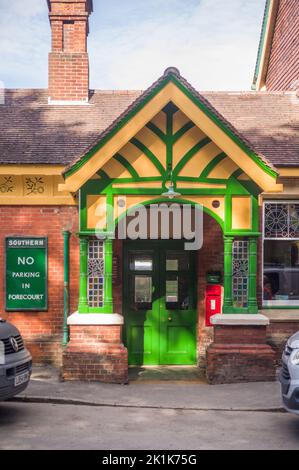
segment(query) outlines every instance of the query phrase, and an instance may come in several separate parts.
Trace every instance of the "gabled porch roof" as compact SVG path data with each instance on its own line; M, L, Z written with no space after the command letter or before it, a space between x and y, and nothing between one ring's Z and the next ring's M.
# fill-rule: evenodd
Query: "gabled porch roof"
M168 68L163 75L115 120L81 156L70 164L64 172L65 182L60 189L75 192L118 152L120 148L124 145L143 127L167 104L171 101L195 123L216 144L264 191L279 191L282 187L276 183L277 173L276 169L261 153L257 152L250 142L236 129L212 106L210 102L201 95L182 77L176 68Z

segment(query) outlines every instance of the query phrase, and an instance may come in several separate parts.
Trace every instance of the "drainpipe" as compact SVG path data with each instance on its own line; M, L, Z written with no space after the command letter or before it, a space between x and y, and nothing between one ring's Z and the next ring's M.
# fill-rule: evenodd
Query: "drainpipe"
M69 314L69 244L70 232L67 230L63 230L64 244L64 305L63 328L63 346L66 346L69 340L69 332L67 323L67 319Z

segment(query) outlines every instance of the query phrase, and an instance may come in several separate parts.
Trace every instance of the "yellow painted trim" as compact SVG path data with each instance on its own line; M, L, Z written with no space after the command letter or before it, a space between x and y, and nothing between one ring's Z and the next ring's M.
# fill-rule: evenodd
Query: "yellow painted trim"
M224 158L223 160L218 163L214 169L210 172L208 176L211 178L227 179L239 168L234 161L233 161L229 158Z
M181 188L182 189L186 189L190 188L197 189L205 189L209 188L224 189L226 188L226 184L200 183L192 181L183 182L179 181L176 185L177 189Z
M0 204L5 205L76 205L76 202L72 194L66 191L58 191L58 186L63 180L62 174L48 175L37 173L31 174L0 174ZM35 168L40 170L40 167Z
M166 145L150 130L146 127L143 127L135 137L147 147L159 160L164 168L166 167Z
M38 205L70 205L74 206L77 205L76 199L71 195L69 196L37 196L30 198L22 196L0 196L0 205L29 205L33 206Z
M279 0L271 0L269 15L269 18L265 34L264 46L262 51L260 67L259 72L256 83L256 91L266 91L266 79L271 50L272 43L275 26L277 13L279 6Z
M183 127L186 123L190 121L190 119L183 113L179 110L174 114L173 119L173 132L175 133Z
M284 167L286 168L278 168L278 172L280 177L295 177L293 178L299 177L299 168L288 168Z
M162 183L160 182L142 182L138 183L114 183L112 186L112 188L129 188L127 189L134 188L161 188L161 192L162 190Z
M189 130L177 141L173 147L173 167L175 168L185 154L199 142L207 136L201 131L201 129L197 127L194 127ZM191 173L191 176L199 176L200 172L200 168L198 171ZM188 172L187 174L189 177L190 175ZM182 175L186 175L183 172Z
M252 222L251 217L251 197L232 197L232 229L234 230L251 229Z
M118 195L114 197L114 215L115 219L119 217L127 210L134 207L147 202L149 204L157 197L148 195L146 196L142 195L126 196ZM220 218L224 221L224 215L225 207L224 196L212 196L214 197L206 196L183 196L188 201L200 204L207 208L214 213ZM220 202L220 207L215 209L212 205L212 201L216 200ZM125 205L118 205L118 200L125 200ZM169 200L165 199L166 204Z
M61 175L66 166L50 165L37 165L33 164L31 165L0 165L0 175L26 175L24 174L31 175L41 175L45 176L50 175Z
M120 150L120 153L134 168L140 177L157 176L157 177L161 176L157 168L152 162L142 151L129 142Z
M227 155L254 181L264 190L270 192L278 192L283 190L283 185L276 183L273 177L269 175L253 161L225 131L223 130L179 89L174 83L170 82L161 90L128 122L87 161L82 168L72 174L66 179L65 183L59 186L59 190L67 190L74 193L95 173L132 138L170 101L173 101L176 106L184 113Z
M182 169L178 175L182 177L187 176L199 176L206 167L215 157L221 153L221 151L217 145L216 146L214 142L210 142L198 151L186 164Z
M212 212L214 213L220 218L224 221L225 211L225 206L224 197L220 196L187 196L187 200L200 204L207 208ZM220 202L220 204L219 208L215 208L211 205L216 200Z
M162 111L152 118L151 122L157 126L165 135L166 133L166 114Z
M106 228L107 221L106 216L107 211L106 208L106 196L91 195L87 195L86 201L87 211L87 228L92 229L96 227L98 230L102 230Z
M103 170L111 179L118 178L129 178L132 176L131 175L127 169L120 163L116 160L112 159L106 163L103 168Z

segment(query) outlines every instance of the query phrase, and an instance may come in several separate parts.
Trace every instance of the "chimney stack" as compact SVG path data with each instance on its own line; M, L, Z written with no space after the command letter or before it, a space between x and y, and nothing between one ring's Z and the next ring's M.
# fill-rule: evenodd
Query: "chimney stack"
M87 50L87 38L89 31L89 16L93 9L92 0L47 0L49 9L49 14L52 36L52 46L49 55L49 103L54 104L84 104L88 103L89 95L89 60Z

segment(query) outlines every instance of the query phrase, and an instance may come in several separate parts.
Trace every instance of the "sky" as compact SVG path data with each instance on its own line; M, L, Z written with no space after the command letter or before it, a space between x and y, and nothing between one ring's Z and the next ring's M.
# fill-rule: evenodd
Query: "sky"
M94 11L90 18L90 33L88 41L88 47L90 59L90 89L144 89L159 77L168 66L178 67L183 76L198 90L248 90L251 86L257 53L265 0L93 0ZM50 30L46 0L0 0L0 81L8 88L47 88L47 64L50 47Z

